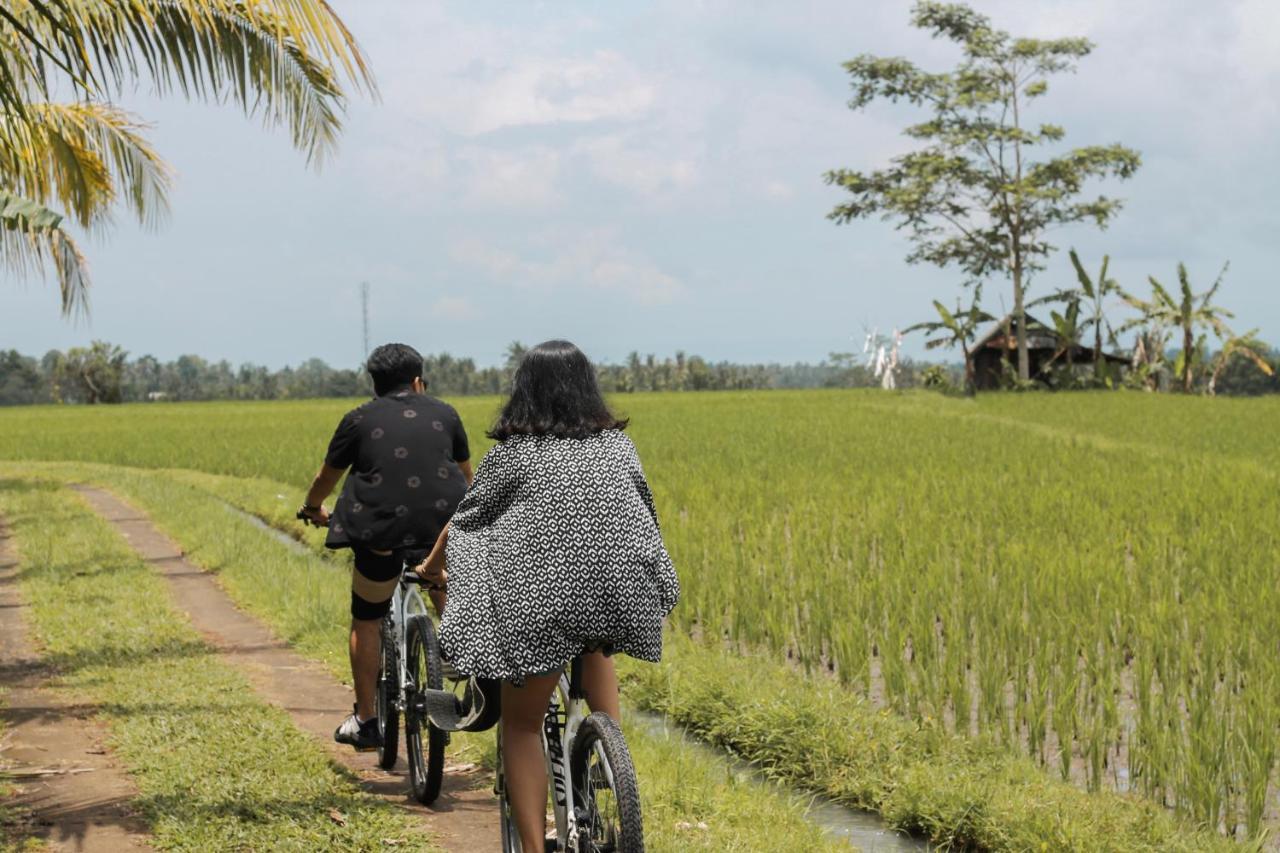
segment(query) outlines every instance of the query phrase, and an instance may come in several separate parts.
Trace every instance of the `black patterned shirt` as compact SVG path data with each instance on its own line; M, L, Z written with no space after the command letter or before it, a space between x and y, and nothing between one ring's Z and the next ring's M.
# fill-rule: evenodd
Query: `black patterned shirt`
M453 513L468 486L458 464L470 458L468 440L460 418L451 406L431 396L403 393L375 398L344 415L331 440L325 461L330 467L349 470L330 522L325 546L336 549L355 545L381 550L430 548Z

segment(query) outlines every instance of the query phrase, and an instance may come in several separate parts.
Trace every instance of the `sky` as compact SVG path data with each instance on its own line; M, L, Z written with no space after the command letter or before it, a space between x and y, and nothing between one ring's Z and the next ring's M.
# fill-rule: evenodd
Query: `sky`
M440 3L423 0L332 1L358 38L376 75L380 98L353 97L338 152L319 168L309 167L285 135L233 109L129 93L120 103L152 123L151 138L176 171L172 216L151 232L122 217L108 234L83 237L94 280L90 321L61 320L52 283L0 279L0 347L36 355L101 339L166 360L184 353L278 367L317 356L341 367L361 362L360 283L370 283L370 337L497 364L509 342L568 337L599 361L622 361L631 350L741 361L817 361L834 351L860 350L867 330L900 327L932 317L931 300L952 304L962 293L957 272L905 264L909 243L890 224L869 220L839 227L825 217L843 194L821 180L828 168L875 169L913 146L900 130L923 113L888 104L853 113L843 62L863 53L906 56L931 71L951 68L958 51L909 26L910 0L793 0L768 4L722 0L658 0L648 3ZM1143 153L1135 178L1093 188L1126 199L1126 207L1106 232L1078 225L1052 235L1060 251L1032 284L1033 296L1073 283L1065 248L1075 245L1091 269L1109 252L1112 273L1127 290L1145 293L1148 274L1176 285L1176 263L1185 260L1197 290L1207 288L1227 259L1231 265L1218 301L1236 313L1235 327L1280 344L1280 5L1270 0L1130 0L990 0L975 5L1001 28L1030 37L1087 36L1097 47L1073 75L1055 77L1030 118L1066 127L1066 146L1122 142ZM1012 306L1009 284L994 280L984 291L991 314ZM904 348L920 355L918 334Z

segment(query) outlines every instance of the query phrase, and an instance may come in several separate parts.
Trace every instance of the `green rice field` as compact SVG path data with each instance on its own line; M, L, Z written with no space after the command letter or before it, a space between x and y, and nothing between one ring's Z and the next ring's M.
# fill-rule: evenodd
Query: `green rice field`
M842 391L627 395L614 401L629 415L684 590L672 622L681 644L712 654L768 659L827 697L833 690L924 737L960 738L1039 765L1043 776L1095 793L1099 809L1138 800L1166 808L1178 827L1264 845L1280 824L1276 779L1280 700L1280 402L1144 395L1139 393L991 395L968 401L927 394ZM274 402L0 409L0 459L33 471L68 462L139 469L179 469L224 477L164 474L240 506L314 544L290 519L340 417L353 401ZM457 398L479 459L496 398Z

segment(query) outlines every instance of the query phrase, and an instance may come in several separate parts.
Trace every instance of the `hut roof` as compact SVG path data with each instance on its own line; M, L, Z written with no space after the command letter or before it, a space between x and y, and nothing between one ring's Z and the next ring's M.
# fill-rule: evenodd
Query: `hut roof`
M1012 351L1017 350L1018 319L1010 313L995 323L981 336L975 342L972 348L974 354L983 350ZM1027 345L1029 350L1045 350L1056 352L1060 345L1060 337L1053 327L1045 324L1028 313L1024 312L1027 328ZM1078 344L1073 351L1073 356L1083 355L1088 358L1093 357L1093 348ZM1103 352L1103 356L1106 360L1118 363L1128 363L1129 359L1119 355ZM1006 326L1009 331L1006 338Z

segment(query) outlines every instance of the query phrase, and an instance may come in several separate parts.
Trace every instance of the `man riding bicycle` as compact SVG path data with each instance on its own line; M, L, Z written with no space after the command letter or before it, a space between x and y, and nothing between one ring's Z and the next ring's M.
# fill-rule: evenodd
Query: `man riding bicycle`
M472 478L468 440L460 418L452 406L426 395L421 354L405 344L386 344L372 351L366 364L377 396L343 416L330 442L326 457L306 496L302 512L314 523L328 526L326 548L351 548L354 555L351 602L350 658L356 697L354 712L335 729L334 739L365 752L379 747L375 697L379 658L381 620L386 614L405 559L412 557L415 563L429 551L454 512ZM331 516L322 505L345 473L346 479Z

